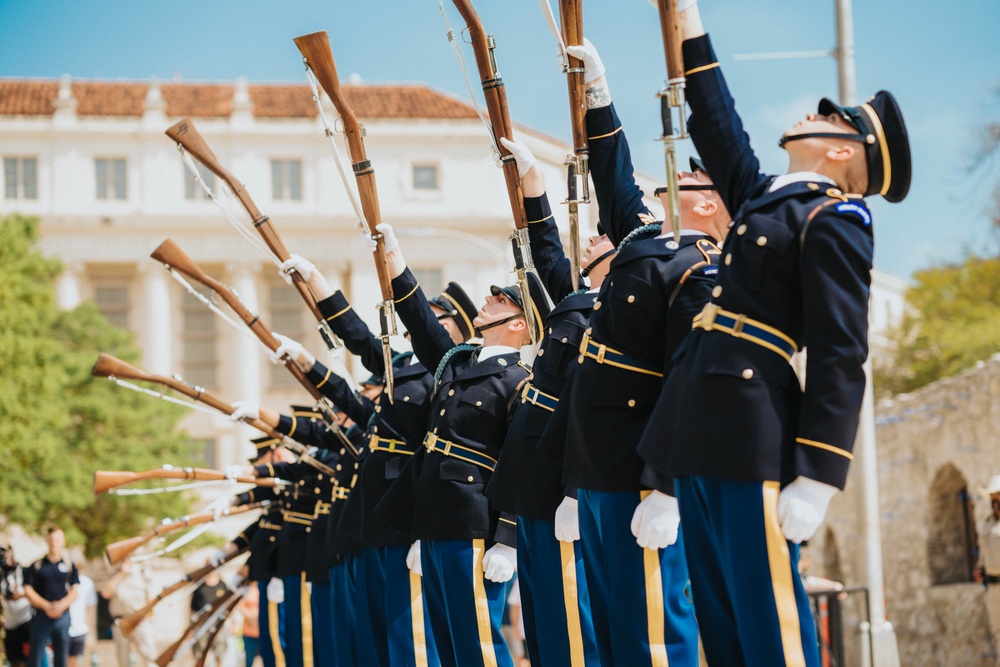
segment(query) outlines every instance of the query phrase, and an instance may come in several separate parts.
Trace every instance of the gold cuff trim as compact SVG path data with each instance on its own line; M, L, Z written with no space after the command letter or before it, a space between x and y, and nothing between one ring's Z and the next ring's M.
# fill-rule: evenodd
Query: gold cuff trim
M326 321L331 321L336 318L346 313L351 310L351 305L349 304L345 308L338 312L326 318Z
M332 371L331 369L327 369L326 375L324 377L322 381L315 385L317 389L318 389L324 385L329 379L331 375Z
M516 522L510 520L503 517L499 517L499 520L516 526Z
M411 291L404 296L396 299L395 298L393 303L398 304L413 295L419 288L419 283L417 283Z
M802 444L819 448L837 454L846 458L849 460L853 460L853 454L845 450L825 443L820 442L797 437L795 442Z
M717 62L715 62L710 64L693 68L685 72L685 76L689 76L693 74L717 68L721 65Z
M530 220L529 219L528 224L536 224L544 222L547 220L554 219L554 215L550 213L549 215L541 219L537 220Z
M601 139L613 136L618 133L622 131L622 127L620 126L613 131L609 133L604 134L590 137L588 137L588 141L592 141Z

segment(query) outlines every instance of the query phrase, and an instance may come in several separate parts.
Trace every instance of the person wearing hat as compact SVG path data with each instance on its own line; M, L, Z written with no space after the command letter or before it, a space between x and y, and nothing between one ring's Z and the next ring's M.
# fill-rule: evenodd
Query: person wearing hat
M517 515L517 569L527 656L533 664L578 666L599 664L580 542L561 542L556 538L555 513L564 497L561 466L538 450L537 443L558 403L569 378L577 367L578 348L615 250L599 223L597 235L590 237L580 261L583 276L590 284L574 292L570 262L565 254L545 190L544 179L533 155L524 143L500 139L514 155L520 175L534 266L556 305L547 315L540 346L532 366L532 373L519 394L497 466L487 491L496 508Z
M384 223L377 227L384 235L398 314L410 333L415 355L429 368L435 368L433 396L421 448L412 457L375 511L414 542L407 559L413 573L422 574L424 591L442 665L512 665L512 658L499 629L508 587L516 566L515 517L495 511L485 493L503 444L513 405L530 369L520 360L519 349L532 341L523 309L535 308L537 327L543 321L547 303L538 280L529 278L530 294L522 294L518 286L494 286L471 322L483 339L483 346L459 345L437 324L437 318L401 254L392 227Z
M797 568L798 544L815 534L835 493L844 486L852 454L866 380L863 365L868 354L868 308L873 249L872 218L863 197L878 194L898 203L909 189L910 159L905 124L892 94L882 91L861 106L841 107L828 100L783 134L781 144L789 156L789 173L776 177L762 174L693 0L683 0L680 15L690 117L688 129L727 209L736 212L711 300L677 357L639 452L659 474L675 477L695 605L708 661L714 664L820 664L814 623ZM804 390L789 363L794 352L808 347Z
M975 579L982 582L986 588L985 594L988 613L994 636L1000 636L1000 475L993 475L986 486L981 489L981 494L990 500L990 514L983 522L980 529L979 565L975 571Z
M286 271L295 270L305 277L333 331L344 340L345 346L369 366L373 373L356 400L345 382L287 338L286 348L316 385L338 405L342 405L356 423L368 425L364 437L370 451L359 472L356 492L352 492L342 512L340 530L361 543L361 556L350 559L356 581L364 587L365 610L373 635L380 665L414 665L426 658L428 665L438 664L437 653L427 615L413 615L412 600L420 598L421 578L411 576L405 561L411 541L375 514L374 509L414 451L419 448L425 432L434 380L430 372L409 352L393 355L394 402L378 401L367 390L366 385L378 383L381 392L382 357L380 340L371 333L341 292L333 290L323 275L304 259L294 255L282 268ZM455 345L472 337L476 308L459 284L451 282L442 293L428 301L437 321Z
M685 593L688 574L677 526L678 517L671 478L643 476L644 467L636 449L675 351L690 330L693 317L710 297L719 255L718 243L725 237L729 216L704 169L694 163L691 171L681 171L675 184L680 198L682 234L678 239L654 220L634 179L628 142L613 106L604 69L594 46L587 41L583 47L570 47L570 54L583 59L588 105L586 116L591 175L604 229L616 250L573 359L576 367L537 446L563 465L562 482L577 496L562 499L555 516L555 531L560 540L580 540L596 639L601 664L649 665L668 661L673 665L695 665L698 659L697 632L693 609Z

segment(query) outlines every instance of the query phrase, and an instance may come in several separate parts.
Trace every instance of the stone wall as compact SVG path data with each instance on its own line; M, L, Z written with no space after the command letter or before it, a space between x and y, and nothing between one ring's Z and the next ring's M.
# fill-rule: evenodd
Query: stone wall
M1000 354L961 375L939 381L916 392L880 403L876 409L882 539L888 620L895 626L902 666L911 667L949 665L998 665L998 637L992 636L981 584L972 583L969 575L976 558L965 542L969 530L975 546L979 525L989 513L989 501L978 492L993 474L1000 474ZM849 479L846 491L834 500L826 525L812 544L813 574L838 579L849 585L863 584L865 575L856 492L861 480Z

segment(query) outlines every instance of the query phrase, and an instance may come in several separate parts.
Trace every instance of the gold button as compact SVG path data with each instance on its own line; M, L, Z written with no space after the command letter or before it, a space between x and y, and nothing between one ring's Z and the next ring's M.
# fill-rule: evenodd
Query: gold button
M410 397L408 396L404 396L403 399L404 402L408 402L410 399Z
M732 260L732 254L728 252L724 260L726 265L730 264Z
M482 405L482 401L477 401L475 405L478 407L481 407Z
M568 339L567 337L563 337L561 340L562 343L567 343Z
M629 303L633 303L635 300L635 296L633 295L629 295L627 299L628 304Z
M336 466L336 470L339 471L341 471L342 467L341 464L337 464Z
M722 291L722 286L718 285L717 285L713 288L712 292L712 296L715 297L719 297L721 294L723 290Z
M540 349L538 352L538 356L543 356L545 351L544 349Z
M751 369L747 368L742 371L742 376L743 378L748 380L752 378L754 374L754 373L753 369Z
M441 409L439 413L440 416L442 416L444 415L446 411L445 409Z
M274 542L275 540L275 536L270 536L269 539L270 542Z
M593 309L594 310L596 311L600 309L601 305L601 303L600 301L596 301L594 304Z
M379 427L375 426L373 428L373 433L378 433L378 428ZM344 453L342 448L340 453L342 454Z
M766 245L767 241L767 237L765 236L759 236L756 242L758 246L762 246Z
M381 407L380 405L375 407L375 412L378 413L381 411Z
M808 183L807 185L811 191L818 191L820 188L819 184L813 183Z
M448 393L448 396L452 396L455 394L455 390L454 389L450 389Z
M311 531L311 527L307 527L305 530L305 532L310 533Z
M737 235L742 235L746 233L747 227L745 224L741 224L737 229Z
M317 480L321 480L320 481L324 478L323 477L322 473L318 473L320 474L317 474Z
M551 327L549 328L548 329L548 333L551 334L552 334L553 330Z
M318 495L321 493L321 489L319 487L315 487L314 490L314 494Z
M732 228L736 222L731 220L728 224L728 228Z
M634 407L636 403L637 402L633 399L630 399L627 404L628 404L629 407Z
M583 364L585 359L584 355L579 355L578 360L578 364Z
M467 477L467 481L469 482L473 482L474 481L474 477L470 475L470 476Z

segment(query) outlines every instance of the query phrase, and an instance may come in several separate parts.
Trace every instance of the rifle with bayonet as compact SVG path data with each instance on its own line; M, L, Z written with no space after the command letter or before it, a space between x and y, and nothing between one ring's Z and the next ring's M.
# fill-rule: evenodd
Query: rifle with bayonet
M195 662L193 667L204 667L211 652L214 644L219 634L225 626L226 622L245 594L244 591L239 591L233 597L230 602L205 623L203 627L195 633L194 640L196 641L207 631L207 638L203 644L201 654Z
M666 86L659 91L662 127L663 131L661 138L664 144L666 168L666 183L668 198L665 207L664 223L669 225L674 234L672 243L679 244L681 232L680 207L678 195L678 175L676 159L676 141L687 138L686 118L684 113L685 99L685 82L678 4L678 0L656 0L660 21L665 53L667 72ZM674 119L675 109L677 113L676 123Z
M106 353L101 353L92 371L93 376L106 377L119 384L123 384L129 388L137 388L124 381L135 380L159 384L175 391L198 403L204 404L228 416L235 411L231 405L200 387L186 383L179 376L169 377L148 373ZM332 469L308 454L308 448L280 433L260 419L244 419L244 422L276 440L283 446L296 454L299 460L329 475L335 473ZM161 394L147 391L157 397L168 398ZM176 401L187 405L191 405L181 401Z
M211 481L232 481L236 483L253 484L263 487L272 487L281 482L271 478L263 478L239 476L230 478L224 471L186 467L178 468L167 464L160 468L137 472L131 471L94 471L94 491L95 495L112 492L119 487L139 481L153 479L165 479Z
M381 222L375 175L371 162L367 157L364 142L365 131L342 92L327 33L322 31L297 37L293 40L303 57L306 68L319 83L340 114L355 176L365 224L371 237L376 243L374 257L382 298L378 305L384 368L385 395L393 402L393 384L392 351L390 345L390 336L397 335L393 290L387 262L384 236L376 227Z
M158 667L164 667L193 643L208 624L221 617L227 616L241 599L242 593L228 589L225 594L216 601L207 609L201 613L197 617L185 630L181 637L161 653L155 660Z
M157 537L192 526L215 521L223 517L232 516L268 506L271 501L261 501L240 506L223 508L220 512L211 511L192 514L175 520L167 519L156 527L138 536L107 545L105 551L109 564L116 565L137 549Z
M148 600L142 608L119 618L115 622L121 630L124 636L129 637L137 626L150 614L158 603L173 593L190 585L196 584L204 579L212 572L245 552L244 549L226 556L222 562L217 565L208 564L186 574L179 580L166 588L154 597Z
M492 35L487 35L479 17L469 0L454 0L454 4L466 22L470 40L474 53L488 111L494 145L499 153L510 204L514 220L515 230L511 237L518 283L526 306L531 298L526 274L535 272L530 246L527 217L525 211L521 183L514 157L500 142L500 138L513 139L512 123L508 111L505 88L497 69L495 55L495 41ZM525 306L524 313L533 344L537 343L537 331L541 330L543 323L536 323L534 309Z
M583 61L565 53L571 125L572 129L574 153L566 157L567 175L567 198L564 203L568 206L571 276L574 291L580 288L580 257L579 204L589 204L589 147L585 124L586 100ZM561 32L564 46L582 46L584 42L583 27L582 0L559 0Z
M269 216L262 214L250 196L245 187L231 172L224 168L190 118L185 118L167 129L165 134L176 142L180 150L189 154L206 168L224 181L251 219L254 227L259 233L270 251L282 263L292 256L274 227ZM320 311L316 297L305 280L296 271L291 276L294 286L300 294L317 321L317 328L329 350L339 349L342 344L331 329Z
M249 310L231 289L219 281L209 276L171 240L167 239L151 253L151 257L164 264L168 270L177 272L209 288L219 295L264 345L273 353L280 347L280 343L259 316ZM285 355L280 361L314 399L316 406L324 416L327 426L346 447L353 450L351 443L337 423L332 404L306 376L296 361Z

